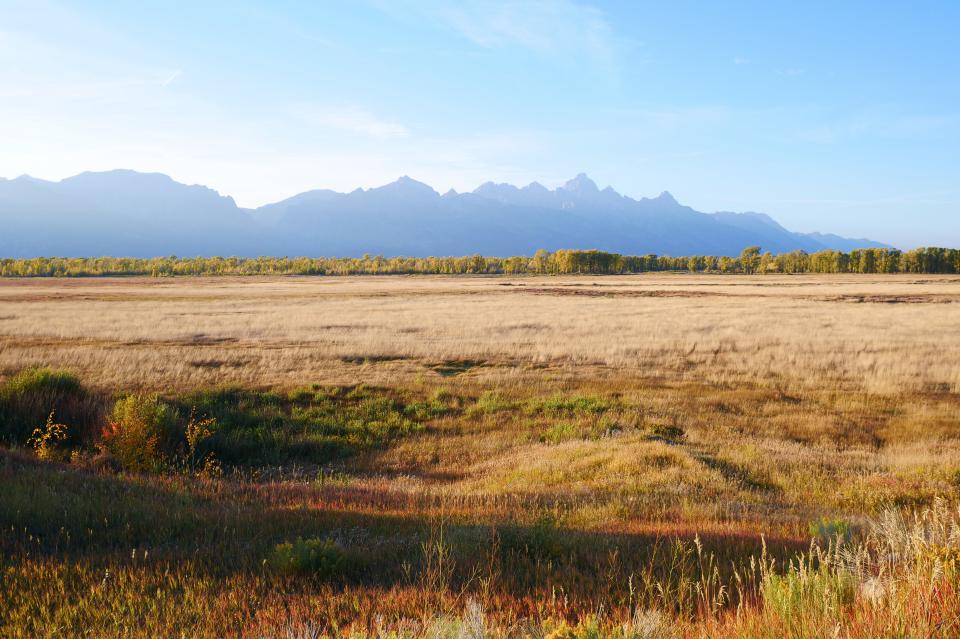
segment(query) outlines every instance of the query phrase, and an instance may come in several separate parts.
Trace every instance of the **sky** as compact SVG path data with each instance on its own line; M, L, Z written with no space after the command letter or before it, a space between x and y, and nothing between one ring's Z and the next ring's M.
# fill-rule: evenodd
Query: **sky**
M832 232L883 241L905 248L921 245L960 245L960 2L638 2L431 0L165 2L0 0L0 176L60 179L83 171L122 168L165 173L182 182L204 184L251 208L317 187L341 190L378 186L405 174L443 190L471 190L486 180L524 184L536 180L552 188L580 172L637 199L669 190L680 202L705 211L765 211L791 230Z

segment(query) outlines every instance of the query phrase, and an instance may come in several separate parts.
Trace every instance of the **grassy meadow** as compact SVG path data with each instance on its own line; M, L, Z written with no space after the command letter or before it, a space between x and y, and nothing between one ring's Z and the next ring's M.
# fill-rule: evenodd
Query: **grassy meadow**
M32 279L0 280L0 637L319 637L788 638L957 637L960 625L960 277L936 275L648 275L598 277L318 277Z

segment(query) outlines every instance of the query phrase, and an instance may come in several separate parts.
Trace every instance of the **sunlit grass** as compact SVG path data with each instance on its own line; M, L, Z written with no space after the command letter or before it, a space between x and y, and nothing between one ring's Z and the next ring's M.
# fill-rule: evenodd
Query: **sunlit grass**
M959 378L956 304L855 304L821 299L871 289L899 294L926 287L953 291L950 278L921 282L864 278L854 281L777 278L604 279L595 283L617 293L652 287L696 296L604 298L515 293L487 280L252 280L247 283L149 285L137 282L75 283L97 301L42 298L43 283L0 294L19 310L0 329L0 415L5 447L0 450L0 637L333 637L820 638L960 636L957 503L960 498ZM130 433L131 459L109 444L111 432ZM579 288L588 280L550 281L550 288ZM149 448L152 463L130 463ZM531 278L520 289L545 285Z

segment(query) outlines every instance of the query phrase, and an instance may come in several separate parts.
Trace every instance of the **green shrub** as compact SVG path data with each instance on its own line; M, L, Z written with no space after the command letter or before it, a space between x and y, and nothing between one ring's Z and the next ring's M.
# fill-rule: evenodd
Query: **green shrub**
M433 401L429 402L418 402L405 406L404 413L418 420L426 420L445 415L453 411L451 408L442 403Z
M516 407L514 403L504 399L500 394L488 391L481 394L473 405L468 410L468 414L472 415L483 414L491 414L503 411L511 410Z
M371 398L363 400L353 411L345 411L353 417L347 421L348 430L346 434L348 442L362 448L376 448L405 435L422 430L423 426L404 417L401 407L395 402L387 398Z
M4 387L4 394L12 393L17 394L34 393L43 391L70 394L80 391L81 385L77 377L73 374L64 370L44 368L31 368L20 372L7 381Z
M313 538L307 539L299 538L294 542L283 543L276 545L269 559L270 565L281 574L290 575L307 575L316 576L322 579L331 579L342 575L346 564L346 555L342 547L330 538Z
M202 446L204 456L210 452L221 462L228 465L268 465L295 462L322 464L352 455L361 450L386 446L396 439L424 429L420 421L440 411L440 407L427 405L410 408L393 399L381 390L359 386L351 390L314 386L283 395L236 388L227 388L195 392L178 399L177 404L183 414L190 410L216 422Z
M289 392L288 397L289 401L294 402L299 402L312 400L316 396L316 392L314 390L307 388L299 388Z
M444 389L442 388L436 390L432 395L429 401L418 402L407 404L404 409L405 414L419 420L427 420L454 412L455 408L460 404L459 399Z
M541 441L550 444L558 444L573 440L596 440L612 435L621 430L620 426L614 421L605 417L577 422L562 421L551 424L541 435Z
M71 439L64 444L78 444L92 440L99 426L101 415L98 403L81 384L76 376L67 371L44 368L34 368L21 371L0 387L0 442L10 445L25 445L35 429L42 428L51 412L55 412L58 420L70 427Z
M580 438L581 436L581 430L577 425L569 422L557 422L548 427L541 437L541 441L550 444L556 444Z
M809 523L809 530L810 536L825 545L839 541L842 542L849 542L852 537L852 532L850 523L842 519L822 517L817 521Z
M556 416L565 416L599 414L603 413L613 408L613 403L609 400L602 397L586 395L575 395L567 396L558 394L550 397L531 400L527 403L526 410L527 414L544 414Z
M178 440L176 413L170 406L162 402L155 396L131 395L117 401L113 409L108 426L104 429L100 444L103 449L113 455L124 469L136 472L149 472L159 470L164 464Z

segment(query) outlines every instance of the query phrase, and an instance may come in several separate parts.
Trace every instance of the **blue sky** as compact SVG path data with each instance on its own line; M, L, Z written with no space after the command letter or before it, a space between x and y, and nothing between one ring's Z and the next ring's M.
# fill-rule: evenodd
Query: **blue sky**
M468 190L487 180L556 185L580 171L635 198L667 191L699 210L765 211L794 231L822 230L877 239L905 247L925 244L960 245L960 2L588 2L545 0L536 2L379 0L343 2L63 2L0 0L0 175L57 179L85 170L121 168L164 172L183 182L206 184L252 207L315 187L343 190L380 185L406 174L443 189Z

